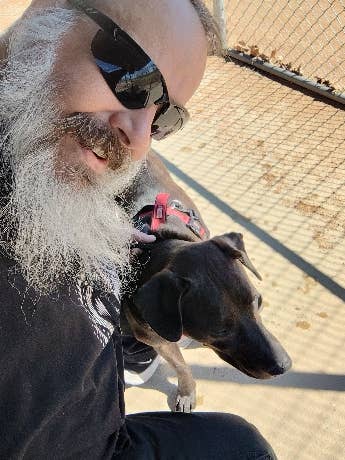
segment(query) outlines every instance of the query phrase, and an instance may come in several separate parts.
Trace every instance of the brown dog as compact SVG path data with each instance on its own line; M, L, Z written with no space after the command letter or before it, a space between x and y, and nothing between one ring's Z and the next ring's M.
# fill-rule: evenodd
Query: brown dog
M291 367L291 360L279 342L262 324L259 313L262 303L262 298L250 281L243 267L244 265L260 279L245 250L242 234L230 233L208 239L208 232L202 220L198 219L195 205L173 181L157 154L151 153L148 159L148 166L126 200L133 203L133 214L149 203L153 203L157 194L161 192L169 192L169 202L190 217L182 220L178 215L167 215L160 226L154 231L158 241L145 247L141 258L146 261L138 277L137 288L133 295L124 301L124 310L133 333L137 339L154 347L163 358L175 368L178 378L178 390L176 400L176 411L188 412L195 407L195 384L190 369L186 364L176 343L183 334L192 338L211 348L225 361L251 377L263 379L284 373ZM145 208L138 220L141 227L150 224L154 216Z

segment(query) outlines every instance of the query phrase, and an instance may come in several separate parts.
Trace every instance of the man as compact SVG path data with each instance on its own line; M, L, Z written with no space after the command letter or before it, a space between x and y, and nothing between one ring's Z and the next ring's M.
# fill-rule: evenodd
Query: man
M275 458L274 453L256 429L240 418L224 414L191 414L151 413L124 416L122 352L119 324L120 279L128 275L129 243L133 232L129 218L114 200L135 177L150 147L151 137L161 138L179 129L188 118L184 105L197 88L203 73L207 54L207 34L211 37L206 9L196 0L115 0L94 1L36 0L2 39L0 96L1 118L1 216L0 299L1 311L0 334L0 458L9 459L202 459Z

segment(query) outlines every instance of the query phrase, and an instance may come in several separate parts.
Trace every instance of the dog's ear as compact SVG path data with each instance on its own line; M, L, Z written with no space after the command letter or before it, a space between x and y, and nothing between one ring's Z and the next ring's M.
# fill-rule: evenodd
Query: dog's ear
M261 276L255 268L253 264L250 260L246 252L243 239L243 235L240 233L231 232L220 236L217 236L211 239L222 251L228 253L232 257L237 259L245 266L260 280L262 280Z
M156 332L162 337L169 341L174 342L178 341L181 337L183 328L180 305L180 299L186 287L186 282L167 269L165 269L155 275L138 290L132 299L135 305L142 317L152 328Z

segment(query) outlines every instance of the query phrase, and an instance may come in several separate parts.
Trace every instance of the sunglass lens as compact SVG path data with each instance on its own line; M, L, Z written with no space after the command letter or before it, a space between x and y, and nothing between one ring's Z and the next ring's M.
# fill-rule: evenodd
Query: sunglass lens
M141 48L129 39L119 34L115 38L100 29L92 41L91 49L101 73L113 93L124 106L129 109L141 109L154 104L161 105L152 125L151 134L154 139L159 140L181 129L189 119L189 115L186 109L170 103L168 93L161 72Z
M147 65L133 72L127 72L118 82L115 87L115 93L117 97L124 106L130 109L138 109L153 105L163 97L164 91L161 74L155 65L150 61Z
M100 30L94 37L91 48L97 64L103 76L111 90L114 94L125 107L129 109L140 109L153 104L160 100L164 99L165 91L162 81L162 77L160 72L156 66L144 52L134 47L119 37L115 40L109 35Z
M162 108L157 114L152 125L151 132L152 137L156 140L161 140L183 128L189 119L189 115L187 110L179 106L172 104L165 104Z

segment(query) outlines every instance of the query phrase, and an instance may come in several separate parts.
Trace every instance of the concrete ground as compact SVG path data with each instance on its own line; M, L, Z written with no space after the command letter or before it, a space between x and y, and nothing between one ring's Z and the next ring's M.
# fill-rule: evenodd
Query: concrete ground
M254 281L264 298L263 319L266 325L281 341L293 359L293 368L288 374L270 381L258 381L245 376L219 359L213 352L194 343L182 353L192 368L198 387L198 410L230 412L244 417L256 425L273 446L280 460L340 460L345 458L345 319L344 310L345 288L345 168L344 111L238 65L211 58L200 90L189 104L192 119L183 132L154 145L164 157L173 176L197 203L213 235L240 230L244 235L248 253L263 277L263 282ZM175 391L176 378L167 365L163 364L149 382L142 387L131 387L126 390L127 411L167 410ZM1 0L0 5L0 30L18 14L28 1Z

